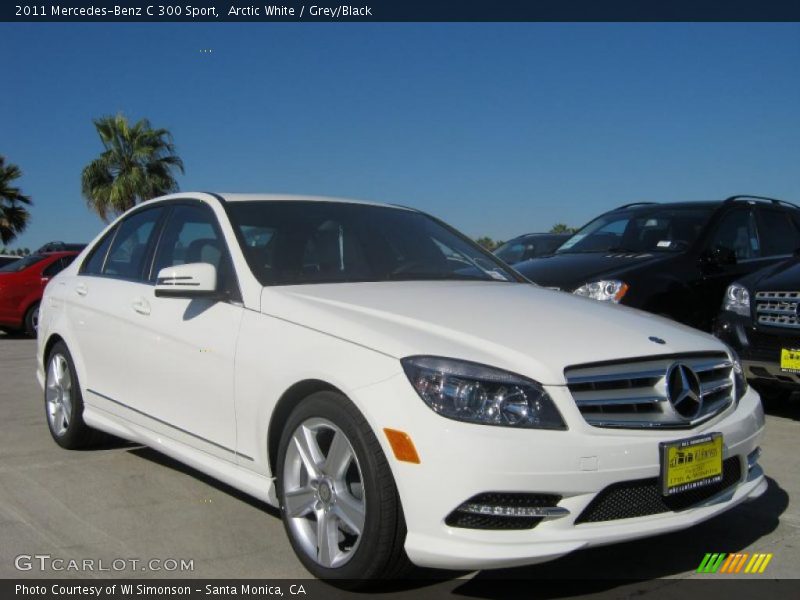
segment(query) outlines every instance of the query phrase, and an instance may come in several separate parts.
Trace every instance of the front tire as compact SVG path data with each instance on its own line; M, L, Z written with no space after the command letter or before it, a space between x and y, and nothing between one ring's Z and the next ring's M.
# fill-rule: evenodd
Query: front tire
M83 420L83 404L81 390L72 358L64 342L57 342L50 351L46 363L44 400L46 418L51 435L58 445L66 449L76 449L90 446L99 439L99 432L88 427Z
M340 585L354 587L376 579L394 579L407 572L411 565L403 549L406 531L401 505L387 460L370 426L354 405L338 392L322 391L307 397L291 413L280 441L277 462L277 490L284 525L295 553L308 571L320 579L339 580Z

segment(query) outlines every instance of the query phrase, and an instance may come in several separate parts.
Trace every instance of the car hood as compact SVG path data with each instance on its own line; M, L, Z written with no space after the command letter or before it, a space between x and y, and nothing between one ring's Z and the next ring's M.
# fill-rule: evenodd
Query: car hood
M761 270L745 278L742 283L755 291L796 291L800 290L800 260L793 258Z
M396 358L414 355L435 355L474 361L522 374L547 384L565 384L563 369L570 365L661 354L723 350L721 343L711 336L668 320L633 309L604 303L527 284L449 281L445 282L392 282L325 284L271 287L264 288L261 299L262 313L325 333L372 349ZM650 337L662 338L663 344L652 341Z
M623 278L625 273L645 267L649 268L656 263L662 262L676 255L663 253L604 253L564 253L535 258L514 265L514 269L541 286L550 287L571 291L588 282L606 278Z

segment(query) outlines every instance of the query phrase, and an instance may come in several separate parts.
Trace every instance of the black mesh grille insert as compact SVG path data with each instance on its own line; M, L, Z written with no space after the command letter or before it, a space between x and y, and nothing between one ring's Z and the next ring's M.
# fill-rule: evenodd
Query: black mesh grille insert
M708 499L732 486L736 485L741 479L741 462L739 456L727 458L723 463L723 479L719 483L683 492L666 497L662 495L659 478L651 478L617 483L607 487L599 493L576 519L575 523L599 522L638 517L668 512L685 510Z
M456 509L447 516L445 522L448 526L464 528L490 530L513 530L530 529L536 526L543 519L539 517L520 517L500 515L478 514L463 511ZM512 492L488 492L474 496L464 503L514 507L555 507L561 499L561 496L550 494L535 494Z

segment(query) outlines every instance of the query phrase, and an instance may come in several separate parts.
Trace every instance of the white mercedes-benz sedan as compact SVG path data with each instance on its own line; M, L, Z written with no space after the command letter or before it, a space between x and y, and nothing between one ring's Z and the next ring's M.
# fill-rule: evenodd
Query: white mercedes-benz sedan
M90 445L101 431L150 446L278 508L295 552L311 573L322 578L368 579L398 576L408 565L469 570L542 562L584 548L678 530L710 518L766 491L767 483L758 462L764 419L758 395L747 387L736 355L712 336L642 312L535 286L451 227L419 211L401 207L329 198L179 193L140 204L115 221L48 285L41 307L37 361L48 426L57 444L69 449Z

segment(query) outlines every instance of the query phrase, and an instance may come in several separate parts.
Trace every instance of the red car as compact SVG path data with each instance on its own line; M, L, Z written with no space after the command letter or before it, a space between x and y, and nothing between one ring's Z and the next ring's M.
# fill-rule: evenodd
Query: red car
M16 333L22 331L27 335L35 337L38 325L39 304L48 281L72 262L78 252L71 251L34 254L0 267L0 329L9 333Z

